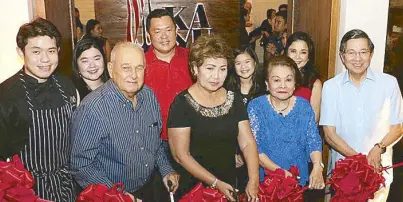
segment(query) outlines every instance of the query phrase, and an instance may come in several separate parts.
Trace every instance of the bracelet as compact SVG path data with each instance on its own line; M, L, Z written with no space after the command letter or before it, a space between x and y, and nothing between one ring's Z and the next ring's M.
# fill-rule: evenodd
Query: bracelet
M377 144L373 145L378 147L382 150L382 154L386 152L386 145L382 142L378 142L380 143L375 143Z
M324 167L324 166L323 162L319 161L316 161L312 162L312 164L319 163L319 164L323 169Z
M215 189L217 184L218 180L216 177L214 181L211 185L211 188Z

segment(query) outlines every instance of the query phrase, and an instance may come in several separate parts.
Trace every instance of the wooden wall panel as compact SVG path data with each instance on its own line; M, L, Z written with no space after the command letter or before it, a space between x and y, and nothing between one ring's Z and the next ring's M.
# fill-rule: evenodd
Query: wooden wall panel
M55 24L62 36L61 47L59 55L59 65L57 71L61 71L66 75L71 75L71 71L73 50L73 34L72 29L73 25L72 18L72 12L74 8L74 5L71 0L38 0L41 6L36 8L36 13L42 15L41 17L43 17ZM45 16L42 16L44 12Z
M339 8L339 0L294 0L293 5L294 14L293 23L293 31L304 31L311 35L315 45L316 58L315 65L319 70L323 79L327 79L334 76L335 68L335 59L336 55L335 53L337 41Z
M108 38L113 45L119 41L125 40L126 33L125 28L126 30L126 23L128 19L127 16L127 7L126 0L94 0L95 6L94 8L95 12L95 18L101 22L103 29L103 33L104 37Z
M403 0L389 0L390 6L391 7L403 7Z
M211 32L219 34L225 39L234 47L238 46L239 40L239 0L157 0L144 0L145 5L144 16L147 16L149 9L162 8L171 9L175 15L183 6L185 8L180 14L185 25L189 27L191 23L197 4L200 3L204 8L208 22L212 29ZM118 41L125 40L126 38L126 24L128 19L127 14L127 5L126 0L95 0L95 17L102 23L104 30L104 36L110 40L113 45ZM140 29L138 36L139 43L143 44L144 42L142 37L144 32ZM189 31L182 29L177 32L186 39L186 33ZM192 41L192 37L190 34L185 46L189 46ZM199 27L200 23L195 22L193 28ZM207 33L209 30L203 30L203 33Z

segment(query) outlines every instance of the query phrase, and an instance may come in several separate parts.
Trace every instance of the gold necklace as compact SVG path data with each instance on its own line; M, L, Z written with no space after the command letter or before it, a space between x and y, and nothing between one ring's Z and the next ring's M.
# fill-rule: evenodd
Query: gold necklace
M273 100L272 102L272 97L270 94L269 97L271 104L275 110L276 111L281 115L282 115L282 111L283 112L289 107L290 101L291 100L289 97L287 105L284 109L278 110L275 106Z

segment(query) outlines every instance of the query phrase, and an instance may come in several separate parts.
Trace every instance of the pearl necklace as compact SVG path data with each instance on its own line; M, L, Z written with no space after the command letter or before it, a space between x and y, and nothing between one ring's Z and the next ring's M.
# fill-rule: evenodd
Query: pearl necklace
M276 108L273 101L272 102L272 97L270 94L269 97L271 104L275 111L279 113L281 115L283 115L283 112L289 107L290 101L292 99L288 99L287 106L284 108L280 110Z

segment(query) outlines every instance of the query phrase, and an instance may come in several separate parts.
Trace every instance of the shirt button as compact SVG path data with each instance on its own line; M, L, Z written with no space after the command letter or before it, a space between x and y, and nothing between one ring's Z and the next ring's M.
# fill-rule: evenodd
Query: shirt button
M144 150L144 147L139 148L142 150Z
M127 104L123 104L124 108L126 105Z
M148 164L145 164L146 167L148 167Z
M136 133L139 133L139 130L136 130Z

